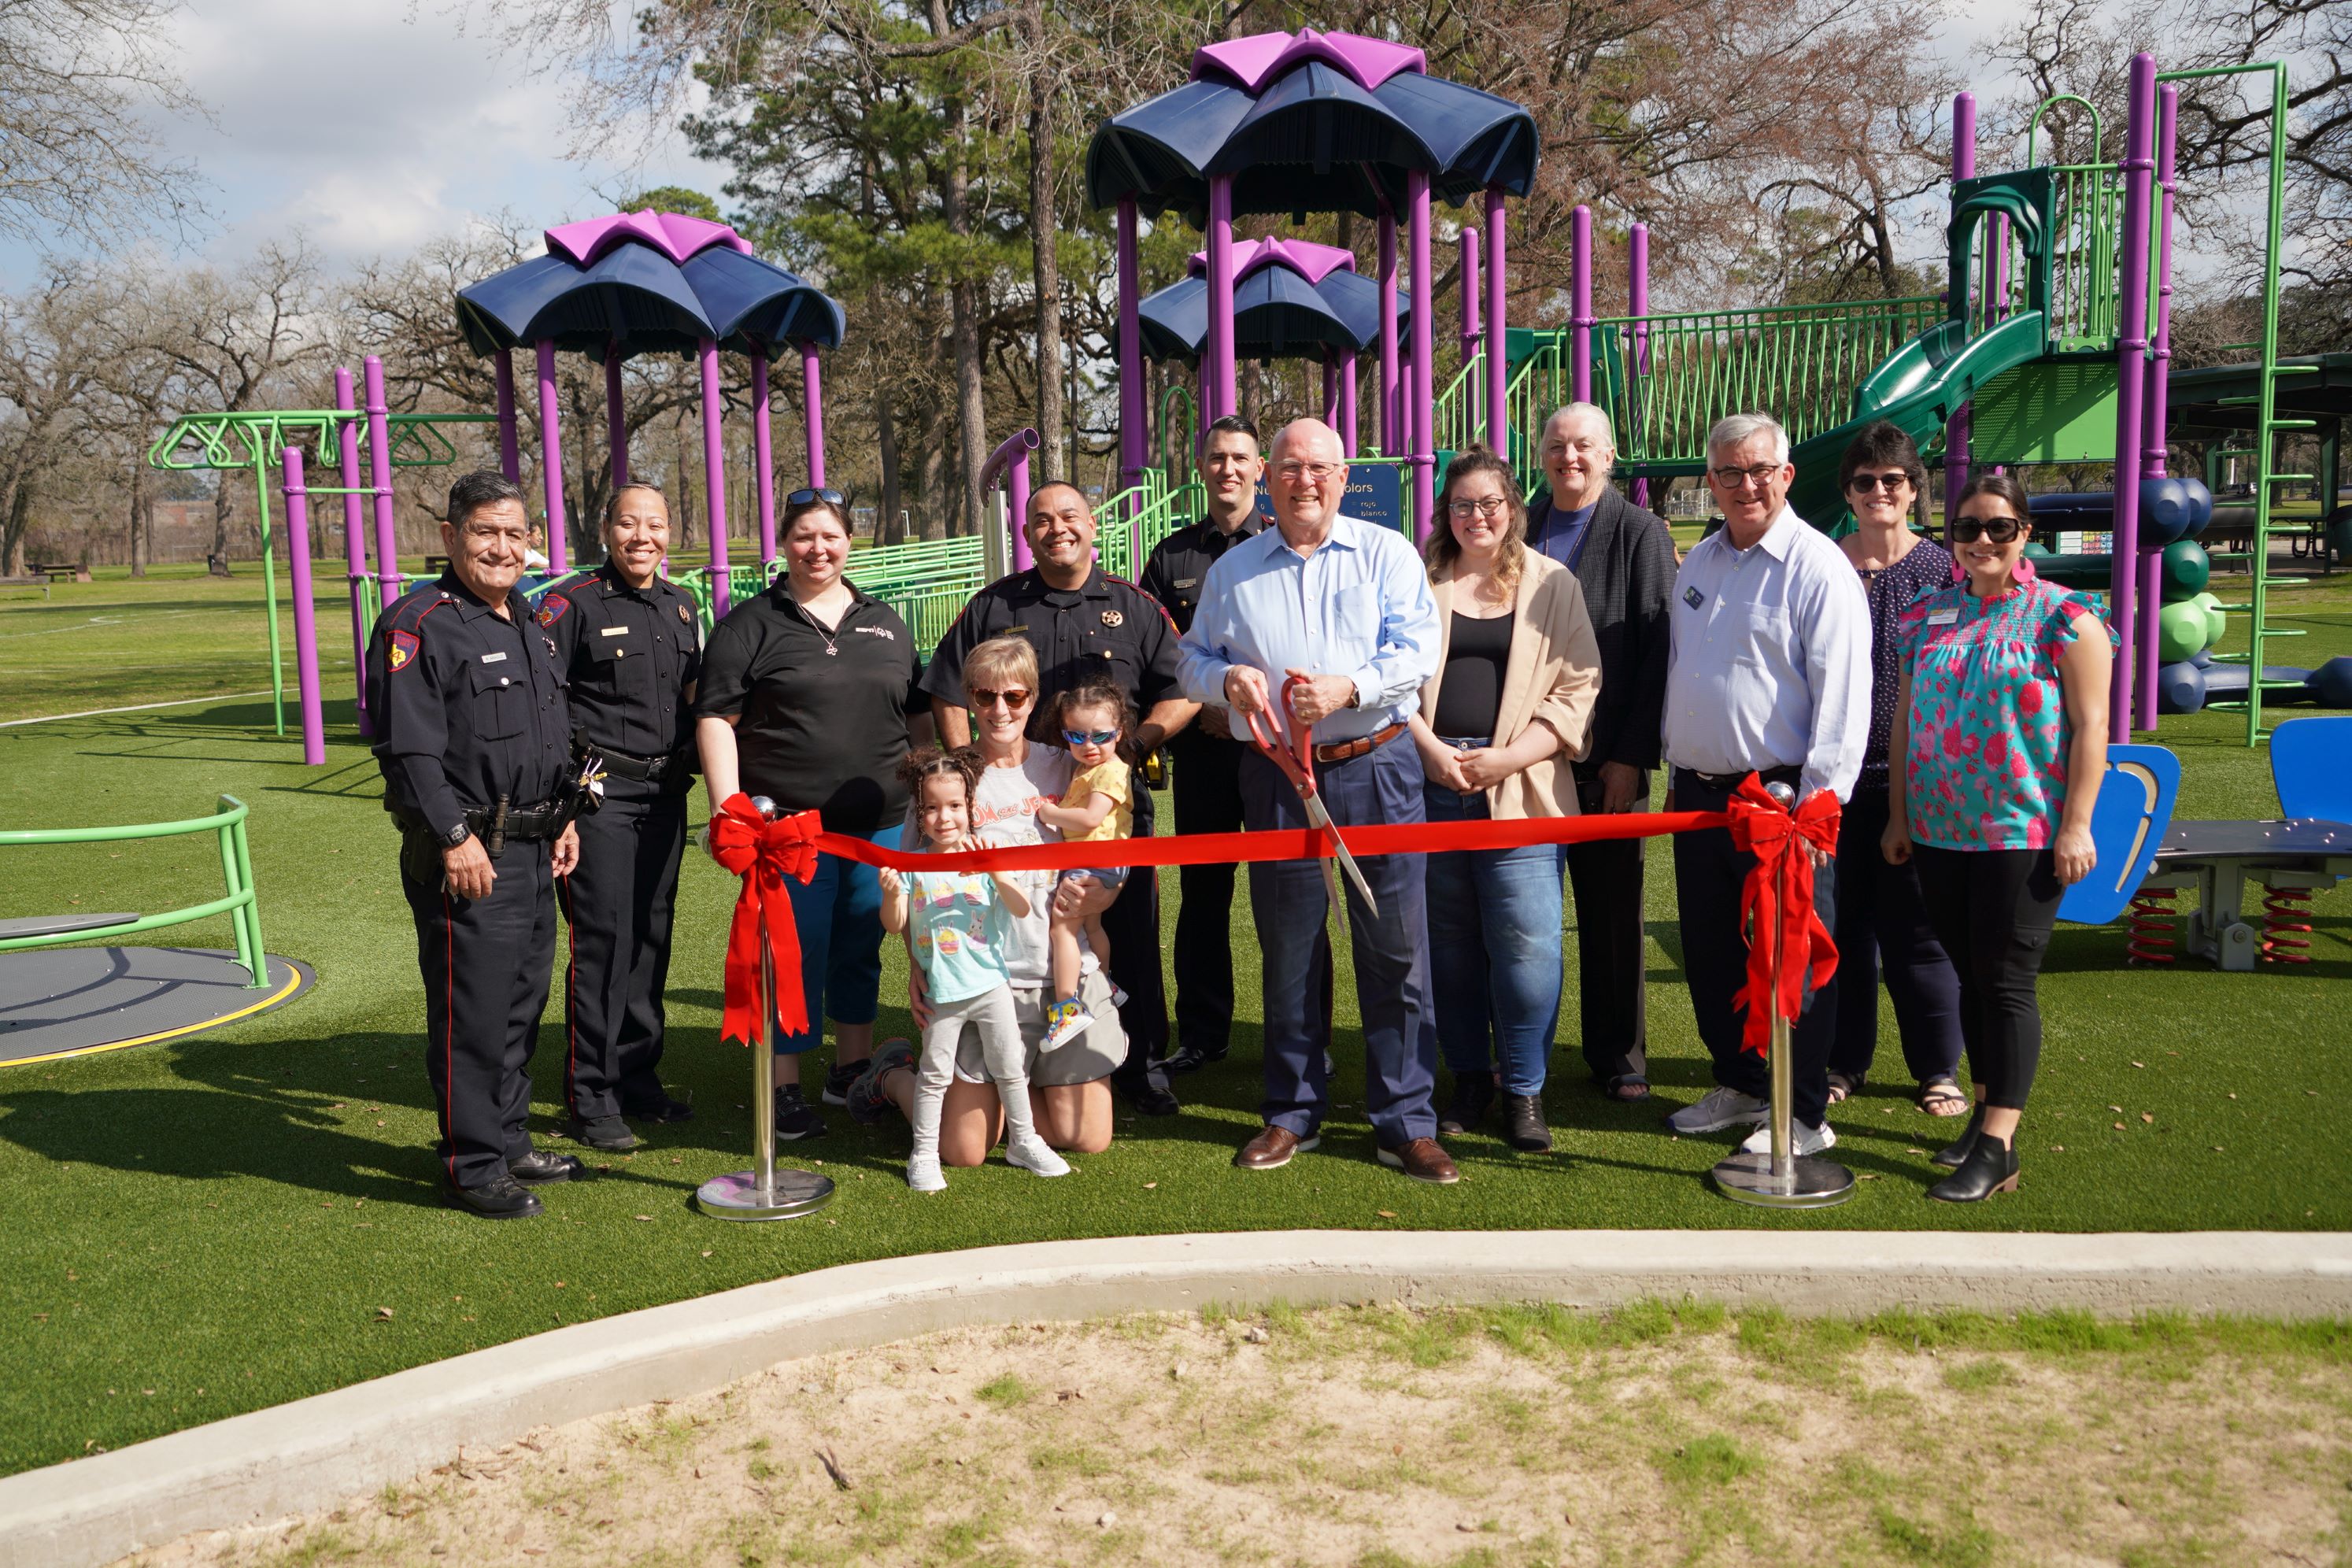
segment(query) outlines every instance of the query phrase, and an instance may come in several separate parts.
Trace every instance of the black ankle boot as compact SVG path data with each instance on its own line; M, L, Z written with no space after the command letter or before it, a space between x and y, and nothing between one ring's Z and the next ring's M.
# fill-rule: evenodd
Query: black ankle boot
M1931 1163L1948 1169L1958 1169L1963 1164L1979 1140L1985 1114L1985 1107L1980 1100L1973 1110L1966 1128L1960 1137L1932 1156Z
M2018 1184L2020 1167L2013 1142L2006 1143L1981 1132L1974 1141L1963 1163L1955 1173L1929 1189L1927 1195L1936 1200L1957 1203L1979 1202L1997 1192L2014 1192Z
M1438 1128L1441 1134L1453 1135L1473 1131L1483 1121L1496 1094L1496 1081L1491 1072L1480 1071L1455 1075L1452 1102L1439 1120Z

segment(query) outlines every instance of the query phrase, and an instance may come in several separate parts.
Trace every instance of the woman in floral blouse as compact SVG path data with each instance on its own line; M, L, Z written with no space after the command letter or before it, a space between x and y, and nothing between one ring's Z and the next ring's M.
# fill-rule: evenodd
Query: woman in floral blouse
M1891 796L1906 807L1892 813L1881 846L1890 863L1915 863L1932 918L1960 979L1961 1026L1979 1101L1966 1134L1934 1158L1955 1173L1930 1189L1932 1198L1969 1203L2017 1186L2015 1134L2040 1053L2042 1028L2034 986L2064 888L2089 874L2096 859L2089 827L2105 764L2112 635L2085 598L2040 580L2021 552L2032 530L2026 492L2012 477L1986 474L1967 484L1948 532L1957 563L1953 585L1914 601L1900 621L1903 672L1890 745Z

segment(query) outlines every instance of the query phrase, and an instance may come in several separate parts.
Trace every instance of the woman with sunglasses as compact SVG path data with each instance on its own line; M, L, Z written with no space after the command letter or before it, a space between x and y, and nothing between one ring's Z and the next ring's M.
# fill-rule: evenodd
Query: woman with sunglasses
M2010 475L1979 475L1962 489L1949 530L1958 581L1909 606L1900 624L1904 670L1894 719L1890 790L1906 808L1892 813L1882 844L1886 861L1916 864L1932 918L1959 977L1960 1025L1979 1102L1965 1134L1934 1158L1954 1173L1928 1190L1935 1199L1970 1203L2018 1185L2016 1131L2039 1058L2042 1029L2034 986L2064 888L2088 875L2096 861L2090 826L2105 761L2111 634L2085 598L2042 581L2021 553L2032 529L2026 492Z
M1601 680L1601 654L1576 576L1526 543L1527 509L1509 465L1492 452L1475 447L1456 456L1448 468L1426 557L1439 618L1439 661L1408 724L1423 760L1427 819L1433 823L1577 815L1579 800L1571 763L1584 753ZM1562 890L1559 850L1549 845L1509 849L1450 851L1427 857L1427 921L1436 1035L1454 1088L1439 1131L1458 1134L1476 1126L1501 1089L1507 1141L1525 1152L1551 1148L1541 1098L1562 985Z
M1828 1062L1829 1102L1835 1104L1861 1089L1874 1062L1879 1026L1878 981L1882 971L1894 1001L1903 1053L1921 1110L1937 1118L1963 1115L1970 1109L1956 1076L1963 1042L1958 1025L1958 980L1930 921L1913 866L1891 864L1877 852L1890 816L1888 750L1900 679L1899 618L1915 599L1952 584L1953 556L1910 528L1911 513L1927 478L1913 439L1889 422L1865 426L1843 453L1840 486L1857 523L1840 546L1862 578L1870 612L1873 679L1870 731L1862 773L1842 816L1836 877L1835 941L1841 962L1822 1005L1830 1008L1836 1026Z
M912 744L929 743L932 727L913 636L895 610L856 590L844 574L851 537L839 491L796 490L787 497L779 545L787 568L767 591L739 603L712 632L702 666L696 733L712 806L738 792L773 799L781 815L815 809L825 829L897 847L908 798L897 769ZM780 1141L822 1136L825 1125L802 1089L799 1057L820 1044L821 1019L832 1022L836 1063L826 1081L824 1100L838 1104L870 1057L880 977L881 891L876 869L824 854L810 882L786 879L802 949L802 982L813 1028L777 1041L775 1125Z

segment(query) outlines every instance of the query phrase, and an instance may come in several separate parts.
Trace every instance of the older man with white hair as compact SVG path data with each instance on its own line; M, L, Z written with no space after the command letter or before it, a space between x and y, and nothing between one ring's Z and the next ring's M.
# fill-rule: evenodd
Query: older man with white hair
M1744 412L1720 420L1708 434L1708 482L1726 523L1691 550L1675 578L1664 734L1673 809L1719 811L1746 773L1789 784L1801 801L1824 790L1846 800L1858 779L1868 739L1872 679L1868 606L1858 578L1838 547L1786 505L1794 473L1786 430L1769 415ZM1735 847L1727 828L1677 834L1675 847L1684 967L1699 1032L1712 1057L1716 1089L1667 1120L1677 1132L1696 1134L1767 1121L1768 1065L1741 1047L1741 1014L1731 999L1743 983L1747 944L1741 930L1740 892L1755 858ZM1836 1142L1826 1122L1828 1057L1835 1018L1811 995L1792 1036L1791 1064L1793 1152L1812 1155ZM1834 877L1815 877L1815 902L1824 926L1834 927ZM1769 1127L1758 1124L1748 1149L1769 1148Z
M1529 510L1528 545L1570 569L1581 587L1600 652L1602 676L1587 755L1573 765L1580 811L1588 815L1648 809L1651 778L1660 761L1662 713L1671 647L1669 609L1677 562L1671 535L1663 520L1622 497L1610 483L1616 455L1610 416L1596 405L1576 401L1559 409L1543 428L1539 455L1549 494ZM1644 840L1635 838L1563 846L1562 858L1574 900L1578 937L1580 1048L1594 1082L1612 1100L1635 1100L1647 1098L1643 900Z
M1320 796L1337 827L1425 820L1421 762L1413 745L1399 743L1436 662L1439 628L1434 597L1419 557L1402 534L1341 514L1349 473L1339 435L1317 420L1300 419L1283 429L1268 455L1276 526L1228 549L1209 570L1179 655L1186 696L1232 711L1236 734L1254 712L1286 736L1285 707L1307 727ZM1366 1107L1382 1162L1422 1182L1453 1183L1458 1173L1434 1137L1433 1088L1436 1047L1428 978L1423 857L1398 854L1359 860L1377 910L1346 893L1367 1058ZM1253 863L1250 897L1263 962L1265 1128L1234 1158L1239 1169L1273 1170L1317 1145L1328 1102L1328 1024L1321 1005L1331 961L1324 878L1313 860ZM1303 804L1282 772L1255 750L1241 761L1244 824L1252 830L1304 827Z

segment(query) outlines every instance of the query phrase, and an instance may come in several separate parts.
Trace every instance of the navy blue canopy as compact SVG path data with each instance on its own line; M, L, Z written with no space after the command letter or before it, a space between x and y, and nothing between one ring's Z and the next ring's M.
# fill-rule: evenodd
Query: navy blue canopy
M1196 58L1193 80L1110 119L1089 143L1087 166L1088 199L1098 209L1132 196L1147 216L1176 211L1196 225L1205 222L1210 175L1232 175L1234 214L1350 211L1376 216L1382 204L1403 210L1408 173L1426 174L1435 199L1457 204L1491 186L1525 196L1531 185L1540 146L1535 124L1527 110L1494 94L1426 75L1420 51L1383 42L1306 29L1297 35L1269 34L1207 47Z
M1327 350L1340 355L1369 351L1378 342L1380 332L1380 285L1348 269L1326 269L1311 261L1303 271L1282 254L1260 259L1254 245L1236 246L1235 269L1241 273L1234 295L1235 354L1239 359L1318 358ZM1202 258L1197 257L1187 278L1142 300L1139 307L1143 353L1151 359L1197 363L1208 332L1208 292ZM1271 242L1304 252L1329 252L1331 248L1292 242ZM1409 313L1410 297L1400 289L1396 312L1401 321Z
M547 231L549 252L459 290L457 316L471 347L479 354L542 342L602 359L608 353L687 352L707 338L735 353L761 352L795 340L830 348L840 343L846 324L840 305L796 276L751 254L748 246L725 225L651 211L575 223Z

